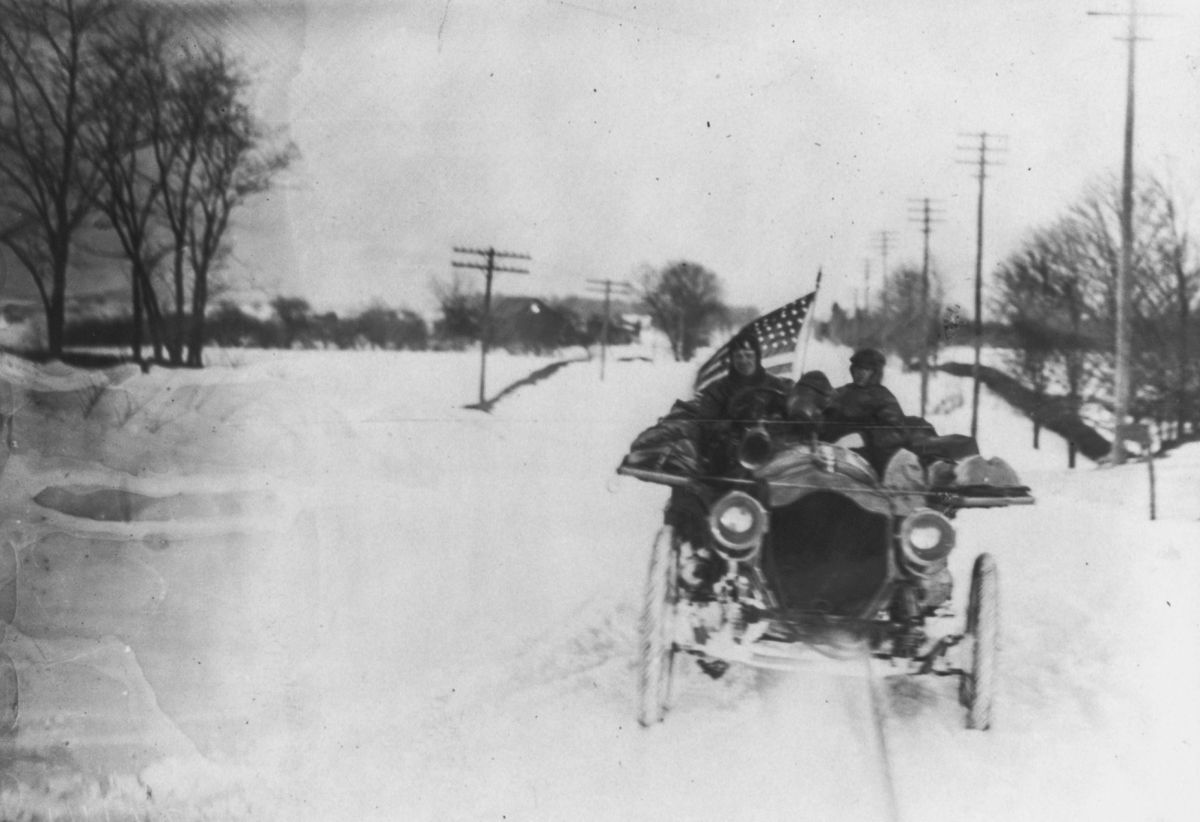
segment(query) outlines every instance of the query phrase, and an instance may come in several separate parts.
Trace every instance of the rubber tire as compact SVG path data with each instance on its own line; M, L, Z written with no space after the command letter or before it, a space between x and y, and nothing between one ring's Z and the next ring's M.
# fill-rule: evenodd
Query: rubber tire
M960 680L960 701L967 710L966 725L968 729L985 730L991 727L996 688L999 636L998 572L996 562L992 555L985 553L976 558L973 568L968 602L966 634L973 640L970 669L963 674Z
M639 630L638 684L638 722L645 727L661 722L670 706L674 672L674 624L678 598L679 544L672 526L666 525L661 529L655 540L650 559L644 594Z

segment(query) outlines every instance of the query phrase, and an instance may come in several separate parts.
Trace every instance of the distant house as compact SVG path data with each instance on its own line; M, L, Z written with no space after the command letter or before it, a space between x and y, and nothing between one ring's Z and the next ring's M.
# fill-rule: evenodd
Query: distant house
M270 302L262 299L252 299L245 301L239 301L234 303L240 312L246 316L262 322L268 322L276 318L276 312ZM213 308L210 304L209 308L210 314Z
M568 311L557 309L540 299L533 297L500 296L493 299L491 310L491 345L515 351L538 353L545 353L566 347L583 344L583 336L576 317Z
M642 331L650 326L651 321L648 315L632 314L622 314L614 318L610 326L609 339L609 344L633 344L640 341Z
M22 350L41 347L44 343L43 322L42 324L43 310L36 301L4 298L0 302L0 349Z
M107 290L68 296L65 306L65 319L69 322L84 320L112 319L130 316L129 297L124 290Z
M568 311L580 320L577 325L584 330L585 343L589 345L598 344L605 335L605 314L608 318L606 342L610 345L628 345L639 341L642 329L648 327L649 318L634 311L632 301L627 297L609 300L587 296L571 295L558 302L560 310Z
M8 327L25 324L32 318L40 314L41 309L33 301L11 301L0 304L0 327Z

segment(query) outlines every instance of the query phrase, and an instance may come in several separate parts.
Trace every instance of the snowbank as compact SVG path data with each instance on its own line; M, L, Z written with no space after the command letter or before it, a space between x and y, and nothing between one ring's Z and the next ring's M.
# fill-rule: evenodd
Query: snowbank
M652 819L669 810L683 819L878 818L885 803L861 682L812 678L768 680L740 670L715 683L687 668L677 708L662 727L642 731L633 719L633 633L644 564L666 491L613 473L631 438L688 392L694 365L610 356L601 382L598 361L572 363L483 413L462 407L478 399L478 357L470 353L237 352L206 371L91 375L42 371L4 359L0 373L18 387L17 444L0 477L4 524L0 545L18 561L17 612L2 645L21 672L22 715L3 752L17 778L0 784L0 810L92 816L149 814L178 818L469 819ZM1200 633L1197 608L1200 448L1181 449L1159 463L1159 522L1148 522L1145 466L1066 471L1066 447L1051 434L1033 451L1030 425L984 392L980 447L1011 462L1039 498L1036 508L962 513L953 568L962 588L974 554L990 550L1000 562L1004 633L1000 715L994 731L967 734L949 680L892 688L887 732L903 817L1191 819L1200 807L1195 781L1200 667L1191 649ZM970 384L938 373L930 382L932 421L944 434L969 428ZM554 360L489 356L489 395ZM817 345L805 363L842 383L848 351ZM907 409L916 409L920 377L893 368L886 379Z

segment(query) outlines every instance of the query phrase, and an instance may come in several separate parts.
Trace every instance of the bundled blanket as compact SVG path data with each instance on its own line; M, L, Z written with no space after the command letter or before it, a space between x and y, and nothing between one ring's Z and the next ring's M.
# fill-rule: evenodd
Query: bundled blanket
M698 443L699 439L699 425L697 421L697 405L695 401L677 400L666 415L636 437L622 463L622 468L631 468L677 475L690 478L702 475L704 471Z
M1000 498L1026 497L1029 492L1012 468L1001 459L981 457L974 438L958 435L939 435L924 419L908 418L910 446L894 455L879 482L863 463L866 474L857 480L865 488L880 485L885 488L910 490L919 495L932 491L947 492L975 497ZM647 481L696 489L698 485L689 481L705 476L709 472L701 453L697 402L690 400L677 400L668 413L636 437L619 467ZM778 470L797 459L812 461L812 455L782 453L764 467L760 478L771 479ZM836 449L848 459L856 455L844 449Z

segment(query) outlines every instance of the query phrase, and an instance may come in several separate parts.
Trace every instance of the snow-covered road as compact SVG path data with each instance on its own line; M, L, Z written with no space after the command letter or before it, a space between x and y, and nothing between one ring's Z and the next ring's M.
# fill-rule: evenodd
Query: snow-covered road
M124 374L96 398L70 373L44 375L5 361L3 375L27 387L17 449L1 478L9 541L21 562L19 607L3 646L22 667L22 715L8 753L21 776L0 786L0 808L34 807L103 819L103 812L169 812L183 818L458 819L885 819L888 803L865 685L859 679L733 673L714 683L687 665L677 706L662 726L643 731L633 719L633 634L644 565L666 492L613 473L631 438L688 391L692 368L662 361L610 361L602 383L596 362L577 363L507 397L490 415L461 408L474 397L478 360L471 354L231 353L229 362L199 373ZM1009 459L1038 495L1037 507L962 513L953 565L962 598L971 560L985 549L999 558L1004 635L999 712L993 731L966 732L950 680L895 684L887 690L886 742L901 819L1192 819L1200 810L1197 767L1200 613L1200 448L1183 448L1159 463L1159 522L1147 522L1145 466L1065 471L1065 447L1050 434L1032 451L1029 426L985 394L980 437L984 452ZM49 487L77 495L107 488L172 500L163 519L87 520L33 503ZM932 382L932 421L944 432L968 429L970 387L942 374ZM550 361L496 356L489 363L490 383L501 387ZM817 348L809 362L841 381L846 352ZM887 379L908 409L916 406L916 377L890 372ZM52 411L36 388L76 399Z

